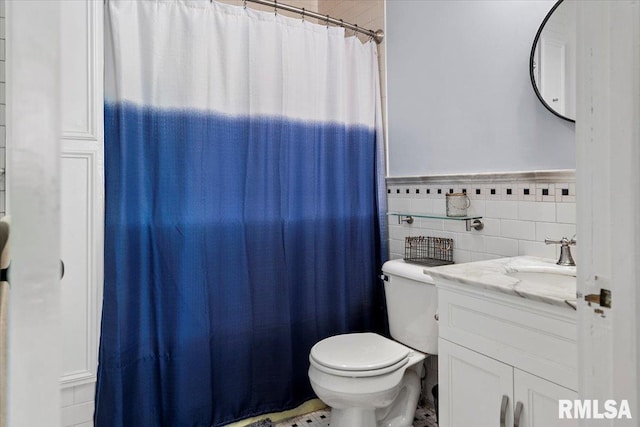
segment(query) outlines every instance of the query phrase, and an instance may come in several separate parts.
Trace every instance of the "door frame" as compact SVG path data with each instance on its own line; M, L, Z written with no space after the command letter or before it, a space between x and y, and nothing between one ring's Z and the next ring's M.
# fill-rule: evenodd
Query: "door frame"
M60 74L59 70L60 14L60 1L35 0L26 2L6 1L6 71L7 211L11 216L11 242L10 297L8 341L8 407L6 416L9 426L58 426L60 422L60 390L59 381L61 364L59 314L59 297L60 293L59 228Z

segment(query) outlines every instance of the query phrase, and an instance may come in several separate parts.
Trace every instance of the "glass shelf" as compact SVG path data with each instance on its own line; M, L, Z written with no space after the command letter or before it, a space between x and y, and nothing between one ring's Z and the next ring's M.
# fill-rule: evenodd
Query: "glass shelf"
M439 214L419 213L388 212L387 216L397 216L399 225L405 222L409 225L413 223L414 218L438 219L444 220L465 221L466 223L466 230L471 232L471 229L482 230L484 226L482 220L482 216L475 216L453 217Z

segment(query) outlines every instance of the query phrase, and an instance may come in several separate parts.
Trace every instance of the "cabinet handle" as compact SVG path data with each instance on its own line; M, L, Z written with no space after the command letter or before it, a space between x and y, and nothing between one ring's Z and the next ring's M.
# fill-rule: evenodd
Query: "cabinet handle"
M507 395L503 395L501 404L500 415L500 427L506 427L506 414L508 406L509 399Z
M522 402L517 402L517 403L514 416L514 427L519 427L520 425L520 421L523 409L523 405Z

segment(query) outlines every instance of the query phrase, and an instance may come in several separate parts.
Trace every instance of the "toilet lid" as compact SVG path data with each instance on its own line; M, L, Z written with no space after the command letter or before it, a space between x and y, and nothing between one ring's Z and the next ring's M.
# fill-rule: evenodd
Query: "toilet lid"
M403 345L373 333L355 333L333 336L325 339L315 344L311 350L310 356L318 363L330 368L343 371L366 371L382 369L398 363L406 359L411 350Z

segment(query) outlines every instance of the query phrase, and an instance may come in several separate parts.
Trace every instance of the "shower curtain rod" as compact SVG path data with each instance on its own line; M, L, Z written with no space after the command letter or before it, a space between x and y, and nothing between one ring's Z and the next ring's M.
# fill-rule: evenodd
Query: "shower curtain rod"
M342 20L333 18L328 15L324 15L289 5L278 3L277 1L261 0L245 0L245 2L250 2L273 7L276 9L281 9L295 13L301 14L303 17L307 16L315 18L323 22L338 25L344 28L368 35L379 45L384 40L384 34L383 30L379 29L375 31L359 27L358 25L345 22Z

